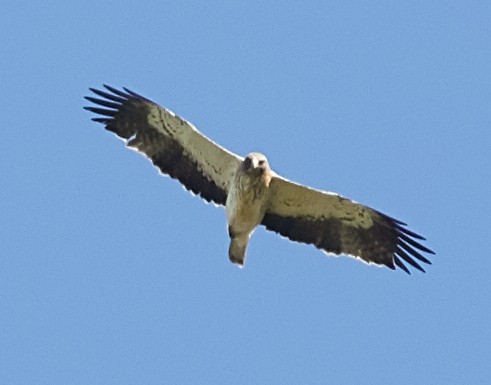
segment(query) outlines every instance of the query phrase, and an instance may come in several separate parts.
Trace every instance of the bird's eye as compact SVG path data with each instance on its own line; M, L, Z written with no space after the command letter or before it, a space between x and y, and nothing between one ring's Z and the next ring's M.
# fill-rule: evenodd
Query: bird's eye
M260 166L264 165L265 161L263 160L259 160L258 165Z

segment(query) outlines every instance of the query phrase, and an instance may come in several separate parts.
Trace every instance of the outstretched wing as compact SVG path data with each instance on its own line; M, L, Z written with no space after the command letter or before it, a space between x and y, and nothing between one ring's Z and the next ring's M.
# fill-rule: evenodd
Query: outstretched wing
M84 97L98 106L84 107L84 108L99 115L91 120L105 124L106 130L110 131L126 141L126 145L146 155L161 172L179 180L185 188L216 204L225 205L230 182L233 178L234 173L242 159L217 144L202 134L190 123L184 120L172 112L137 94L125 88L124 92L105 85L106 91L90 88L90 90L100 98L90 97Z
M397 266L409 273L408 268L404 265L403 261L424 272L416 260L429 264L432 263L420 252L435 253L417 242L425 238L406 229L405 224L368 207L359 204L333 193L325 192L309 188L295 183L278 176L273 176L270 185L270 202L265 216L262 223L268 230L274 231L294 241L312 244L328 253L349 255L369 263L387 266L393 270Z

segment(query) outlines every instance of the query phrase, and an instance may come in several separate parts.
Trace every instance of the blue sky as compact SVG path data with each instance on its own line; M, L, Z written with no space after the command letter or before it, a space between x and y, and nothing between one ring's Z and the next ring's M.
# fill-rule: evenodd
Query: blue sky
M275 384L486 383L491 374L491 285L490 281L491 217L491 6L483 1L345 2L104 2L27 1L4 3L0 17L2 135L0 209L0 375L3 384ZM103 83L130 88L172 109L219 143L239 154L264 151L275 171L309 186L335 191L409 223L409 228L428 237L427 245L438 253L424 275L368 266L348 258L328 258L311 246L291 243L261 228L254 234L243 271L228 263L225 212L186 193L176 181L161 177L146 159L127 149L82 109L89 88Z

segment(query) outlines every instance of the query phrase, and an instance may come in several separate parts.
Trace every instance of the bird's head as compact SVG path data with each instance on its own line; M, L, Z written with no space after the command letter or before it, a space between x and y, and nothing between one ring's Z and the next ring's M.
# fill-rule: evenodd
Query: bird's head
M267 158L261 153L254 152L247 155L243 161L242 166L243 171L249 174L253 174L262 175L269 171L269 166Z

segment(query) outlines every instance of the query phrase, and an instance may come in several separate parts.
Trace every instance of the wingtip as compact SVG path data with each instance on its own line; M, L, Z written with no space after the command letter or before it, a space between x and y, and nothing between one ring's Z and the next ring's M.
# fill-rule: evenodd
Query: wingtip
M90 119L95 122L104 124L108 124L110 120L105 118L99 118L98 117Z
M411 275L410 271L409 270L400 260L397 256L394 256L393 260L395 264L396 265L403 270L408 274Z
M139 95L136 93L130 90L126 87L122 87L124 91L131 95L141 97L141 95Z
M103 87L114 94L118 95L119 96L125 96L123 92L107 84L103 84Z

